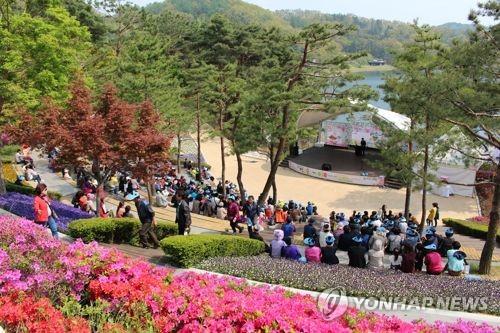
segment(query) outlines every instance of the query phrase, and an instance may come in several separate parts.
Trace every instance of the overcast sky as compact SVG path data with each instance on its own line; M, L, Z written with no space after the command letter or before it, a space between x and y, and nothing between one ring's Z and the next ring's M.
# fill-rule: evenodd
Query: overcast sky
M418 18L420 23L424 23L437 25L448 22L453 22L468 23L467 18L470 9L476 8L477 0L244 0L247 2L252 3L271 10L282 9L305 9L318 10L327 13L351 13L363 17L411 22L413 19ZM154 0L129 0L132 2L141 5L154 2Z

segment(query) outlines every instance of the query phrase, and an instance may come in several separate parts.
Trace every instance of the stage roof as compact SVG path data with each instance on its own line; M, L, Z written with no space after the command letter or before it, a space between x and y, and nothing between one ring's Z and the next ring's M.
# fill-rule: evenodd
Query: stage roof
M376 110L376 113L378 117L392 124L399 129L405 131L409 130L410 126L410 118L407 117L401 114L388 110L383 109L370 105L370 106Z
M381 119L392 124L397 128L405 131L409 130L410 124L410 119L403 115L392 111L379 108L372 105L368 105L374 110L375 110L375 114ZM321 111L304 111L299 117L297 126L300 128L311 126L320 123L325 120L337 117L343 113L329 113Z

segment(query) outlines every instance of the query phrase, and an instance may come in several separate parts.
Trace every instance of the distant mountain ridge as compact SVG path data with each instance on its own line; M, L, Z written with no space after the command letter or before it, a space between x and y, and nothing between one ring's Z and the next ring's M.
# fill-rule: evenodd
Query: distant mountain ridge
M349 52L368 52L371 56L391 61L392 51L396 50L411 39L413 32L410 24L397 21L365 18L350 14L329 14L311 10L279 10L274 12L240 0L166 0L161 3L155 3L145 6L147 10L157 13L164 9L169 9L190 15L194 18L208 19L213 15L217 13L225 15L234 22L246 24L254 23L269 27L272 26L291 31L302 28L312 23L330 23L335 22L356 25L357 31L343 38L340 42L344 51ZM442 34L444 42L449 43L452 39L464 37L472 29L472 25L450 22L435 27L436 31Z

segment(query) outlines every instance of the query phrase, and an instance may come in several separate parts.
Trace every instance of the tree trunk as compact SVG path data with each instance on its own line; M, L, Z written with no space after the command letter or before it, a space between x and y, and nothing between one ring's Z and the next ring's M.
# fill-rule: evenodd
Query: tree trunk
M422 199L421 206L422 212L420 226L420 231L424 230L425 226L426 218L426 206L427 184L427 178L429 159L429 145L425 144L424 155L424 161L422 179L422 186L423 184L422 193Z
M197 164L198 170L202 171L201 170L201 127L200 104L199 93L197 93L196 98L196 112L197 132Z
M273 180L272 185L273 201L275 203L277 203L277 187L276 182L277 181Z
M225 150L223 132L224 126L223 117L223 113L221 110L219 113L219 121L220 139L221 159L221 174L223 189L223 196L227 195L226 194L225 175Z
M181 172L180 163L181 145L181 137L180 133L177 133L177 152L176 159L177 171L179 177Z
M411 199L412 187L412 182L413 181L409 180L406 185L405 202L404 215L406 219L408 219L410 210Z
M240 193L240 197L242 201L245 199L245 192L244 185L242 179L243 167L242 163L241 154L237 152L235 153L237 160L237 180L239 188Z
M99 217L100 209L101 207L100 202L100 198L103 191L104 193L103 185L104 187L104 183L101 175L100 164L98 159L94 159L92 168L95 180L97 181L96 198L96 206L95 204L96 210L96 216Z
M276 151L272 159L271 165L271 169L261 194L259 196L258 201L258 205L263 205L268 195L271 188L273 182L275 182L275 176L277 172L280 161L281 156L285 145L285 138L280 138ZM276 202L276 198L272 198L275 200Z
M2 194L6 193L6 188L4 179L3 170L3 164L1 160L0 161L0 194Z
M489 274L490 272L492 258L494 249L496 245L496 238L500 224L499 219L500 193L500 164L497 164L495 180L495 185L494 192L492 200L492 206L490 214L490 221L488 226L488 230L486 240L481 254L479 266L479 274Z
M407 220L409 217L411 200L412 188L412 182L411 177L407 182L406 187L405 202L404 215ZM412 137L410 136L410 139L408 143L408 153L411 158L411 154L413 154L413 146ZM413 122L411 119L410 128L410 135L413 133Z
M153 197L152 193L153 191L152 189L152 185L150 181L147 181L146 185L148 198L148 201L151 205L152 203Z

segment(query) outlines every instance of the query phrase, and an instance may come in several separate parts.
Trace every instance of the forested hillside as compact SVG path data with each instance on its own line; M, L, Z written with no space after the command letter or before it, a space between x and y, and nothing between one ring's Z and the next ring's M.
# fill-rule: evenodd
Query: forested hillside
M289 31L303 28L313 23L330 23L334 22L354 25L358 30L348 35L340 41L344 51L349 52L366 52L372 56L390 61L392 60L392 52L401 48L404 43L411 40L413 30L410 24L397 21L364 18L348 14L328 14L317 11L305 10L281 10L273 12L240 0L167 0L162 3L155 3L146 7L149 11L157 13L166 8L191 15L196 18L208 19L215 13L225 14L231 21L242 23L257 23L268 27L275 26ZM448 23L435 27L435 30L443 35L443 41L448 43L454 38L466 35L467 31L471 29L471 25L456 23Z

